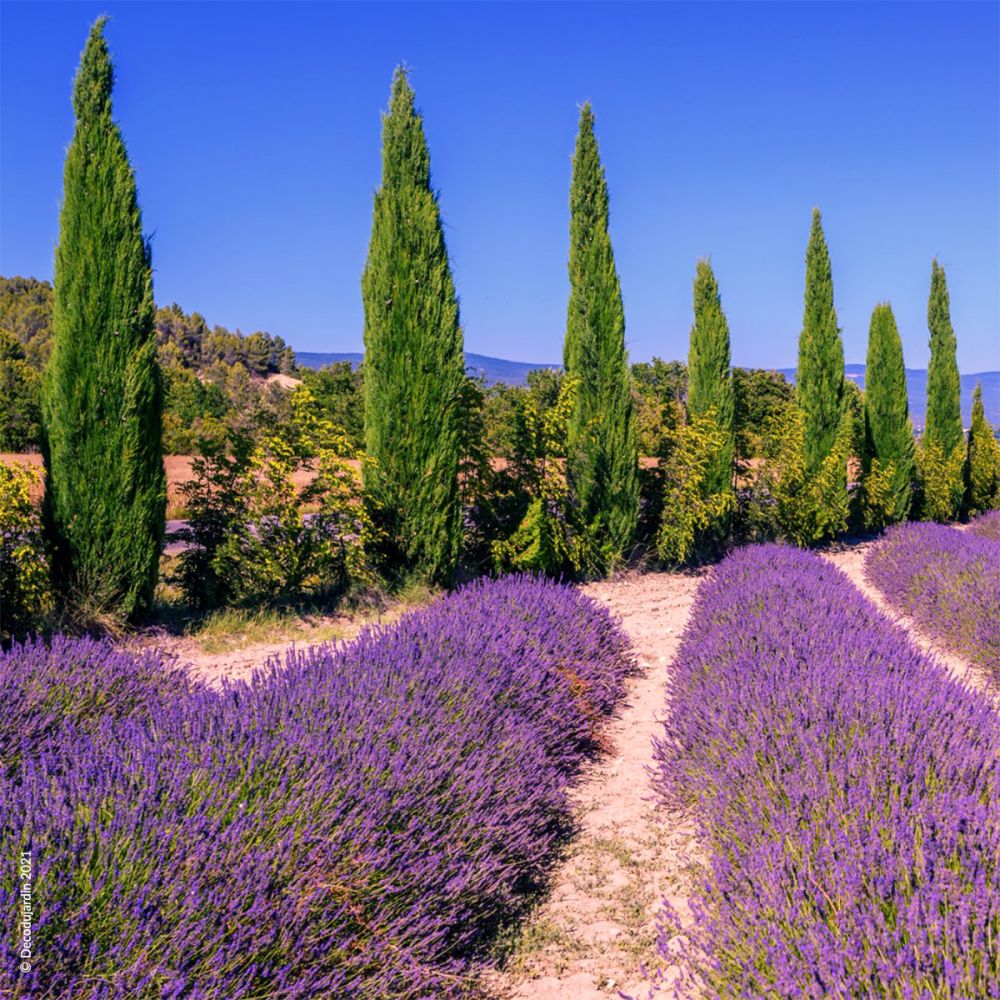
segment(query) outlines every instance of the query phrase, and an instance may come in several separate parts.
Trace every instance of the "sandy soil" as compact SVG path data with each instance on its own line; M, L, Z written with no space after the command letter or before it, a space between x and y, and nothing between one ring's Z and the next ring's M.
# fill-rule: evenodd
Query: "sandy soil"
M144 637L141 642L150 643L187 665L193 677L221 687L223 680L246 680L273 655L282 657L293 646L304 648L331 639L338 641L353 638L362 626L360 622L346 617L323 616L322 621L303 631L302 639L284 633L279 640L247 644L237 648L211 652L204 651L196 640L184 637L158 636L154 638Z
M962 657L948 650L921 630L918 624L910 617L899 613L889 605L878 589L867 582L864 573L864 560L876 541L872 540L860 542L847 542L836 545L823 553L826 558L844 572L865 596L907 631L917 646L937 659L951 676L969 685L988 697L996 707L1000 709L1000 694L990 682L986 671Z
M588 586L585 591L618 614L634 643L643 672L632 678L623 704L605 732L611 753L591 765L573 791L579 830L553 879L550 893L525 922L503 972L488 976L487 988L513 1000L594 1000L623 993L645 996L649 987L639 965L655 968L661 964L656 947L655 921L662 898L668 898L684 920L691 920L687 902L699 858L692 822L657 803L649 779L652 737L659 734L665 713L669 671L698 585L704 574L628 574L624 577ZM667 970L671 978L680 970Z

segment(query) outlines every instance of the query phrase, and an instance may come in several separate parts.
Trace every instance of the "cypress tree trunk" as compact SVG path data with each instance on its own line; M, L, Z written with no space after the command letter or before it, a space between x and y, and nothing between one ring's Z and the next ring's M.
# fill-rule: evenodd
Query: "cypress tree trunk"
M429 152L405 69L394 74L388 113L383 116L383 174L381 187L375 194L371 240L362 285L365 314L364 342L365 439L368 457L363 479L366 497L388 534L392 559L432 581L447 583L452 579L460 552L461 526L458 474L461 445L462 393L465 375L459 312L436 195L431 188Z
M579 380L574 405L567 427L567 478L572 500L605 565L613 565L623 558L635 532L638 515L638 448L634 423L627 353L625 348L623 303L608 228L609 210L607 186L594 131L594 115L588 102L581 110L570 193L570 294L564 350L565 371Z
M970 517L1000 507L1000 444L996 439L992 428L986 420L982 398L981 384L977 383L974 391L970 430L968 436L966 468L966 506Z
M962 443L964 435L960 407L960 381L956 355L956 338L950 321L950 305L944 270L935 259L932 264L932 272L928 311L930 357L927 382L927 406L924 442L929 445L938 445L946 457Z
M832 278L829 254L822 228L820 210L814 209L810 236L806 257L806 281L804 318L799 343L796 387L799 404L805 418L805 469L807 476L812 476L833 449L843 410L844 386L844 363L843 348L834 307Z
M706 479L707 492L714 494L732 492L734 443L734 400L731 370L730 339L727 321L722 309L718 286L709 261L701 260L697 265L694 287L694 306L695 322L691 332L688 363L688 412L691 418L703 417L712 409L716 424L723 433L724 443L712 459Z
M890 518L894 521L905 520L909 512L912 483L915 471L915 442L908 410L906 377L901 340L891 307L887 304L876 305L871 320L866 362L866 381L864 401L865 445L862 461L863 476L871 474L873 460L877 460L883 471L892 465Z
M47 479L45 514L52 545L55 579L61 581L73 602L95 612L134 617L150 606L156 581L165 525L165 475L161 452L162 386L157 362L150 252L143 235L135 182L121 134L112 119L113 72L100 18L92 27L74 84L75 134L66 156L59 242L55 256L54 345L43 386L43 453Z

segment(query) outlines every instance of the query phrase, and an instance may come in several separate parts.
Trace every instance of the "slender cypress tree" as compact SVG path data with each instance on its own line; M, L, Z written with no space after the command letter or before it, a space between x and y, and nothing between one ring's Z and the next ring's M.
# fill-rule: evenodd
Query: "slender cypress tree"
M393 78L389 109L382 119L383 157L382 187L375 193L371 239L362 285L365 314L365 435L368 458L364 475L365 494L386 529L396 560L428 579L447 584L453 577L462 541L458 475L465 368L458 302L451 274L437 197L431 187L430 160L422 123L405 70L398 67Z
M112 119L113 71L100 17L91 29L74 84L75 134L66 156L59 242L55 255L54 346L43 384L43 453L47 479L45 514L53 550L54 574L75 602L100 612L135 617L151 604L165 527L165 475L161 452L162 386L157 362L150 252L143 235L135 182L120 131Z
M722 307L717 283L710 262L702 259L697 265L694 287L694 307L695 321L691 331L688 364L688 413L693 418L701 417L713 409L715 422L723 433L724 443L713 459L706 480L707 492L715 494L731 491L734 449L734 400L731 367L729 328Z
M799 341L797 380L797 398L805 418L805 437L804 454L806 474L812 476L833 449L844 406L844 362L843 347L834 306L831 266L819 209L814 209L806 259L806 282L803 327Z
M578 387L567 429L567 477L571 498L606 562L613 564L623 557L635 531L639 513L638 448L634 424L628 361L624 338L624 307L608 229L609 205L607 185L594 131L594 114L588 102L581 109L570 191L570 293L564 349L564 364L567 374L577 377Z
M974 391L970 430L967 445L967 457L965 467L966 507L969 514L974 515L988 511L1000 505L1000 445L997 441L992 428L985 418L981 384L977 383Z
M908 410L907 386L901 339L890 305L886 303L875 306L871 319L866 364L866 382L864 399L865 445L862 457L863 475L869 475L876 459L883 470L892 465L891 495L891 521L905 520L909 512L912 483L915 471L915 442Z
M930 356L927 380L927 402L924 444L939 446L946 457L964 441L960 404L960 381L956 355L956 339L950 319L950 305L944 270L935 259L933 263L928 308L928 317Z

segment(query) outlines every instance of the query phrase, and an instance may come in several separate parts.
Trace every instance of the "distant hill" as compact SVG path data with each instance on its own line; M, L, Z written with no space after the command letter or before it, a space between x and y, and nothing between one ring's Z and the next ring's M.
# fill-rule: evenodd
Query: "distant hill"
M484 376L487 385L502 383L520 386L525 385L528 373L533 370L560 367L554 363L550 365L513 361L466 352L465 357L468 374ZM296 352L296 361L301 366L315 370L338 361L349 361L356 367L363 360L363 354L355 352L332 353Z
M1000 425L1000 370L960 375L963 423L967 429L971 421L972 395L977 381L982 384L984 408L987 420L994 426ZM908 397L911 417L916 431L923 430L927 400L926 391L927 371L923 369L906 369ZM864 389L865 381L865 364L846 364L845 375ZM794 383L796 370L792 368L778 369L790 382Z

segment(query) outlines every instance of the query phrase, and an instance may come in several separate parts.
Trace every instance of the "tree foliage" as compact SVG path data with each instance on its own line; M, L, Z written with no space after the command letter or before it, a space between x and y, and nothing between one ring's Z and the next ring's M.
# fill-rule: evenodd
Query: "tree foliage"
M774 534L802 548L829 540L847 528L849 509L845 481L852 434L851 420L846 412L842 413L834 445L819 467L810 474L806 464L806 417L794 400L776 427L776 438L773 444L773 455L759 477L772 510Z
M564 349L564 368L577 382L574 407L567 425L567 480L572 502L607 567L622 561L636 530L639 499L638 452L624 333L624 314L621 293L608 227L609 213L608 190L594 130L594 114L588 102L581 110L570 192L570 293Z
M705 444L714 444L713 450L704 457L703 500L707 505L711 499L729 495L730 501L716 507L725 508L717 519L699 525L699 531L710 533L718 543L724 540L728 534L730 512L732 508L734 449L734 401L728 324L722 309L718 286L709 261L698 261L694 286L694 309L695 321L691 331L688 370L687 411L692 424L709 417L715 425L715 434L705 436ZM664 510L670 516L669 502Z
M804 451L805 471L808 476L816 472L833 449L841 422L844 392L844 353L834 305L832 275L829 254L823 231L820 210L814 209L806 259L806 278L803 326L799 341L796 387L798 401L805 423Z
M330 602L352 588L373 592L379 585L365 552L374 529L363 502L356 464L359 455L342 431L321 412L307 388L293 393L291 418L280 430L255 445L245 436L231 433L225 443L206 442L192 465L193 478L181 488L188 511L188 523L171 537L186 543L173 578L183 591L188 605L199 612L234 606L276 606Z
M134 618L151 605L163 540L166 490L161 448L162 386L157 360L150 252L143 235L135 182L120 131L113 121L111 101L113 72L100 18L92 27L74 84L75 134L66 156L59 242L55 259L54 345L43 385L43 453L46 470L46 521L52 544L55 579L90 613Z
M588 548L589 539L573 508L567 484L564 463L557 457L564 451L568 424L574 409L578 384L574 375L561 379L558 397L552 405L546 405L541 395L528 395L522 411L522 444L514 475L518 490L527 501L524 513L512 535L493 542L492 551L493 568L497 572L535 572L555 576L577 573L591 567L593 558Z
M960 397L960 382L956 353L956 339L950 318L950 304L944 269L934 259L928 305L928 319L930 355L927 379L927 407L924 432L921 442L922 517L929 520L950 521L960 516L965 492L963 469L965 454Z
M985 418L981 384L977 383L974 391L970 430L968 437L965 471L966 479L966 510L971 517L1000 507L1000 447L993 429Z
M451 274L437 197L431 187L429 151L406 71L400 68L395 73L388 112L383 116L383 183L375 195L371 239L362 284L365 312L365 435L368 458L364 483L370 507L382 521L388 543L386 563L439 582L447 582L454 576L461 545L461 518L458 475L462 436L462 406L465 375L458 302Z
M925 436L921 441L917 451L917 502L915 506L919 510L921 519L945 523L954 520L960 515L965 493L964 469L966 458L965 448L957 447L947 454L937 441L928 441Z
M780 372L763 369L749 369L737 367L733 369L734 421L734 438L736 455L741 462L763 456L769 429L786 408L793 396L793 387Z
M14 336L0 329L0 452L26 452L36 449L40 433L40 377L27 360L25 352L20 343Z
M632 385L633 407L638 449L640 456L660 456L666 446L666 436L676 429L675 420L680 411L674 404L683 403L687 394L687 367L685 362L664 360L654 356L650 362L635 362L630 367Z
M363 383L363 366L353 367L350 361L339 361L314 371L306 369L301 372L302 383L310 392L318 411L333 424L341 428L354 448L359 449L364 445Z
M866 384L864 398L864 447L862 453L862 487L869 497L868 527L875 528L907 518L910 509L912 483L915 473L915 443L909 415L906 378L901 339L890 305L881 303L874 310L871 319L866 364ZM888 487L880 480L889 476ZM876 510L884 512L884 516L875 514Z
M719 423L714 408L710 407L705 411L686 420L682 411L676 415L661 462L663 495L661 520L656 538L656 553L660 561L671 566L680 566L703 554L705 538L711 537L713 528L727 523L736 504L731 479L721 483L717 478L718 454L726 448L728 433Z
M929 444L939 446L947 456L963 442L964 435L960 407L960 382L956 353L957 342L950 318L950 303L944 270L935 259L932 263L931 285L928 306L928 319L930 355L927 378L927 407L923 439Z
M53 290L51 284L29 277L14 276L9 278L0 276L0 333L8 334L19 342L24 350L25 360L37 371L42 372L51 353L52 343L52 324Z
M27 465L0 463L0 646L21 638L40 626L54 610L51 580L38 507L32 495L40 486L37 473Z

